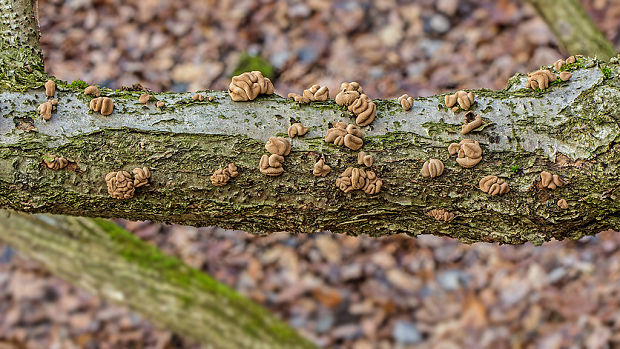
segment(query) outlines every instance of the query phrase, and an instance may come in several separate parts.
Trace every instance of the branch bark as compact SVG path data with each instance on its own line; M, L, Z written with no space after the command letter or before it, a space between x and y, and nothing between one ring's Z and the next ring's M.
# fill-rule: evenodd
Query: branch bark
M186 265L174 258L165 255L155 247L145 243L108 220L48 215L33 215L14 213L9 216L6 211L0 210L1 220L0 239L14 246L21 252L43 263L53 273L94 294L135 310L154 323L210 347L225 348L315 348L312 344L298 335L289 327L272 316L269 312L203 273Z
M48 123L37 115L36 106L46 99L41 87L23 92L0 91L0 207L24 211L172 222L197 226L214 225L260 233L283 230L308 233L322 230L377 236L403 232L408 234L433 233L455 237L467 242L494 241L505 243L541 242L553 238L576 238L619 226L620 204L617 199L620 155L620 103L618 63L605 63L585 58L571 67L573 76L569 82L553 84L545 93L525 89L525 75L517 74L503 91L477 90L474 110L485 118L489 126L469 137L459 135L463 115L444 108L443 95L416 99L412 110L405 112L395 100L377 101L378 109L376 122L364 129L364 150L375 157L374 169L384 181L382 192L372 196L359 192L344 193L335 186L335 179L347 166L355 166L357 153L322 141L330 122L350 119L343 109L331 101L301 106L278 96L262 97L253 102L232 102L226 92L209 92L214 101L192 102L190 93L156 93L155 98L167 102L163 110L137 102L140 92L102 90L115 101L115 111L109 118L88 111L89 98L78 89L59 82L58 111ZM285 158L285 174L276 178L259 174L258 161L265 152L264 143L271 136L284 134L292 121L299 121L311 130L302 138L293 139L293 153ZM140 189L132 200L114 200L107 193L104 178L107 172L146 166L152 170L152 185ZM449 144L465 138L477 139L483 147L483 161L472 169L462 169L446 151ZM512 190L507 195L491 197L477 189L479 180L486 175L499 175L507 180ZM223 187L214 187L208 180L213 171L233 161L241 174ZM564 176L571 184L554 191L537 189L535 180L543 170ZM53 171L42 167L42 158L47 152L75 161L79 171ZM440 158L447 167L443 176L430 180L418 175L424 161L430 158ZM329 177L316 179L311 173L314 163L322 154L333 170ZM436 221L425 213L440 207L456 215L450 222ZM558 208L558 199L568 200L569 209ZM25 132L25 125L33 125L37 132Z
M612 44L596 26L589 15L582 6L579 0L528 0L534 7L554 33L563 49L571 55L575 55L580 54L599 58L605 60L617 55L617 52Z

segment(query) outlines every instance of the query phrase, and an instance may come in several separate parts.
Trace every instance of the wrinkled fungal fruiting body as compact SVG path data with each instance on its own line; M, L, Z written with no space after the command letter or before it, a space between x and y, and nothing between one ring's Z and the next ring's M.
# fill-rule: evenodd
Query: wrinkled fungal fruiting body
M101 114L106 116L110 115L113 111L114 106L113 102L110 98L106 97L99 97L91 100L89 104L90 109L96 112L100 112Z
M307 128L305 127L300 123L293 123L288 129L288 134L290 138L293 138L297 136L302 136L306 134L307 132Z
M560 177L556 174L552 174L546 171L542 171L540 175L541 175L541 186L548 189L553 190L557 188L557 187L561 187L565 184Z
M270 137L265 146L266 150L272 154L270 155L263 155L259 162L259 169L261 173L271 176L277 176L283 173L282 163L284 162L284 156L289 155L291 148L291 143L286 139L282 137Z
M192 100L195 101L202 101L204 100L204 96L203 96L199 94L196 94L192 96Z
M91 95L96 97L100 97L100 91L98 87L93 85L89 85L91 86L86 87L84 91L84 95Z
M358 154L358 158L357 159L359 165L365 165L366 167L370 167L372 166L374 162L374 158L370 155L367 155L364 151L360 151Z
M414 100L412 96L411 98L408 94L404 94L399 97L398 96L398 101L404 111L408 111L412 108Z
M453 220L455 216L453 213L441 208L437 209L434 209L430 210L425 214L433 218L438 221L440 221L447 222Z
M238 176L238 171L236 165L233 163L229 163L227 167L223 169L217 169L211 177L211 181L214 186L223 186L227 184L230 179Z
M153 96L149 94L143 94L139 96L139 103L144 104L145 104L151 100Z
M132 172L133 172L134 176L134 187L137 188L148 184L151 176L150 170L146 167L142 167L144 168L134 168Z
M313 175L317 177L325 177L330 173L331 169L331 167L326 164L324 159L321 159L315 163L313 171Z
M296 102L301 103L308 103L312 101L324 101L328 100L329 96L329 89L325 86L321 87L321 86L315 84L308 89L304 90L302 95L294 93L289 93L287 98L293 98Z
M283 156L285 156L289 154L291 150L291 143L286 139L282 137L270 137L268 141L265 146L266 150L273 154L277 154Z
M264 94L268 95L273 94L274 90L273 85L269 78L264 77L260 71L254 71L250 72L246 72L240 75L233 77L228 90L229 94L233 101L250 101L255 99L259 95Z
M361 94L358 99L348 106L348 111L356 115L356 124L361 127L367 126L373 122L375 118L376 112L376 104L365 94Z
M568 209L569 206L566 200L564 199L560 199L557 203L558 206L563 209Z
M107 174L105 178L109 195L112 197L120 200L133 198L135 193L135 188L129 172L125 171L120 171L116 172L111 172Z
M37 110L42 118L47 121L51 119L51 114L56 111L58 102L56 99L53 99L40 104Z
M480 190L493 196L497 195L501 195L509 192L510 190L509 185L502 179L500 179L496 176L490 175L485 177L480 180L479 185Z
M326 142L341 146L343 145L353 150L359 150L363 144L362 133L355 125L351 124L345 127L345 123L341 122L335 122L332 128L328 130L325 139Z
M58 157L52 154L47 154L44 158L44 163L46 167L52 170L59 170L65 168L68 164L68 160L67 160L63 157Z
M454 93L454 94L445 96L445 103L446 107L451 108L453 112L457 112L459 105L462 110L468 110L474 104L475 100L475 96L473 92L467 92L463 90ZM455 105L458 103L458 106Z
M572 73L567 71L564 71L560 73L559 76L562 81L567 81L572 77Z
M421 175L424 177L428 177L433 178L441 176L444 170L444 165L440 160L436 159L430 159L424 163L421 171Z
M480 115L476 115L472 112L468 112L465 116L465 122L463 126L462 124L462 129L461 133L464 135L469 133L475 129L483 125L483 121L481 116Z
M338 105L347 107L360 97L360 95L364 93L363 88L357 82L353 82L347 83L348 82L343 82L340 87L340 92L336 96L335 100Z
M161 108L165 107L165 102L161 101L159 101L156 103L156 107L161 109Z
M49 80L44 84L46 96L49 97L53 97L55 93L56 89L56 84L53 80Z
M351 167L348 167L340 176L336 181L336 186L346 193L347 193L353 190L362 190L368 194L374 194L379 193L383 183L381 179L373 171L360 169Z
M526 84L526 88L531 88L535 90L539 89L544 90L548 88L550 83L556 80L557 78L555 74L548 70L541 70L531 73L529 73Z
M457 154L457 158L456 160L462 167L467 168L471 168L478 164L482 159L482 150L478 142L470 139L465 139L458 143L453 143L447 148L451 156Z

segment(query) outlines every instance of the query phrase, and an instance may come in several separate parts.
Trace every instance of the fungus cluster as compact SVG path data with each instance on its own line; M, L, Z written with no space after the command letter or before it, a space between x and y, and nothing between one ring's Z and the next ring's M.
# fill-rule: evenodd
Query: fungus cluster
M358 154L357 161L359 165L364 165L367 167L371 167L374 162L374 160L372 156L371 155L367 155L364 151L360 151Z
M282 164L284 161L284 157L290 153L291 149L291 143L286 139L282 137L271 137L265 146L266 150L272 154L270 155L263 155L260 160L259 165L259 169L262 174L273 176L277 176L283 173L284 170Z
M53 80L49 80L44 84L46 96L49 97L53 97L55 94L56 88L56 84Z
M288 129L288 134L290 138L293 138L297 136L302 136L306 134L307 132L309 130L300 123L293 123Z
M96 97L100 97L101 94L99 89L97 86L91 85L84 89L84 95L91 95Z
M356 117L356 124L361 127L369 125L373 122L376 114L376 105L364 92L361 86L356 82L347 83L346 81L341 84L340 90L335 99L336 103L342 106L346 106L349 112L353 113Z
M437 209L434 209L430 210L425 214L433 218L438 221L440 221L447 222L453 220L455 216L453 213L441 208Z
M293 98L296 102L301 103L308 103L312 101L324 101L328 100L329 96L329 91L326 86L322 86L315 84L308 89L304 90L302 95L291 93L288 94L288 98Z
M442 175L444 170L444 165L440 160L436 159L430 159L424 163L421 171L421 175L424 177L428 177L433 178L438 177Z
M114 108L114 105L113 100L107 97L98 97L93 99L92 99L89 104L89 108L95 112L99 112L103 115L107 116L111 114Z
M454 94L445 96L445 104L447 108L452 108L453 113L457 111L459 107L464 110L468 110L473 105L475 101L475 97L473 92L467 92L462 90L454 93ZM458 106L455 105L458 103Z
M351 191L360 189L369 194L374 194L379 193L383 183L381 179L376 175L374 171L360 169L351 167L348 167L340 176L336 181L336 185L343 191L347 193Z
M350 123L347 127L344 122L334 122L333 127L328 130L325 138L325 142L332 143L338 146L342 146L343 145L353 150L358 150L362 147L363 143L362 136L363 136L362 132L354 125Z
M501 195L509 192L510 190L508 183L494 175L490 175L485 177L480 180L479 185L480 190L493 196L497 195Z
M326 164L324 158L322 158L316 162L314 166L313 173L314 176L319 177L324 177L331 172L331 167Z
M560 177L556 174L552 174L546 171L544 171L540 173L541 179L541 185L542 187L547 189L554 190L558 187L562 187L565 184Z
M204 100L205 98L205 96L197 93L193 95L192 98L193 101L198 101L200 102ZM214 97L206 95L207 100L212 102L213 98Z
M558 71L566 64L571 64L576 62L576 58L575 56L571 56L564 60L560 59L555 62L554 65L555 70L559 70Z
M557 80L557 78L555 74L548 70L539 70L532 73L528 73L527 81L526 84L526 88L531 88L534 90L540 89L543 90L549 87L550 82Z
M414 100L412 96L411 98L408 94L404 94L399 97L398 96L398 101L404 111L408 111L412 108Z
M144 104L145 104L150 101L153 97L151 94L143 94L139 96L139 103Z
M233 101L250 101L255 99L259 95L264 94L269 95L274 93L274 88L272 83L269 78L263 76L260 71L254 71L250 72L246 72L240 75L233 77L228 89L229 94Z
M68 164L68 160L67 160L63 157L58 157L52 154L47 154L44 158L44 163L46 167L52 170L59 170L65 168Z
M467 168L471 168L478 164L482 159L482 150L478 142L470 139L465 139L458 143L453 143L447 148L451 156L457 154L457 158L456 160L462 167Z
M58 102L56 99L52 99L47 101L40 104L37 110L42 118L47 121L51 119L51 114L57 110L57 106Z
M111 172L106 175L105 178L109 195L112 197L120 200L133 198L135 194L135 188L137 188L148 184L151 175L149 170L145 167L141 168L135 168L133 172L136 178L132 180L130 172L122 171Z
M214 186L223 186L227 184L230 179L238 176L238 171L236 165L233 163L229 163L227 167L222 169L222 168L216 170L211 177L211 181Z
M462 126L462 128L461 133L464 135L469 133L475 129L483 125L483 121L481 116L474 113L470 111L466 113L464 122L465 122Z
M134 187L136 187L137 188L148 184L151 175L149 169L145 167L141 168L134 168L132 172L133 172L134 176Z

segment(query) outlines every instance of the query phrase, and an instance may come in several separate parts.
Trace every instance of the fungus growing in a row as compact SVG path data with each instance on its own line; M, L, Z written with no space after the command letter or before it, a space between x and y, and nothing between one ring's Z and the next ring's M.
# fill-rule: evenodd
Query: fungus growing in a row
M302 136L306 134L308 130L306 127L305 127L300 123L293 123L288 129L288 134L290 138L294 138L296 136Z
M274 93L274 88L272 83L269 78L263 76L260 71L254 71L250 72L246 72L240 75L233 77L228 90L229 94L233 101L250 101L255 99L258 95L265 94L269 95Z
M557 203L558 206L563 209L568 209L569 206L566 200L564 199L560 199Z
M296 102L301 103L308 103L312 101L324 101L328 100L329 96L329 89L325 86L321 87L321 86L315 84L308 89L304 90L302 95L294 93L289 93L287 98L293 98Z
M361 189L368 194L374 194L379 193L383 183L381 179L374 172L369 170L367 171L358 168L348 167L340 176L336 181L336 185L343 191L347 193L353 190Z
M555 74L548 70L540 70L532 73L528 73L528 76L526 84L526 88L531 88L534 90L540 89L543 90L547 89L550 83L558 79Z
M161 108L165 107L165 102L161 101L159 101L156 103L156 107L161 109Z
M320 160L316 162L314 166L313 175L317 177L324 177L328 175L331 170L331 167L326 164L324 158L321 158Z
M56 84L53 80L49 80L44 84L46 96L49 97L53 97L55 93L56 89Z
M227 167L222 169L222 168L216 170L211 177L211 181L214 186L223 186L227 184L230 179L238 176L238 171L236 165L233 163L229 163Z
M482 159L482 150L478 142L470 139L465 139L458 143L453 143L447 148L451 156L457 154L457 158L456 160L462 167L467 168L471 168L478 164Z
M370 155L367 155L364 151L360 151L358 154L357 161L359 165L365 165L366 167L370 167L372 166L374 162L374 158Z
M109 195L114 198L121 200L122 199L129 199L133 197L135 193L135 188L134 183L129 172L125 171L119 171L117 172L111 172L107 174L105 178Z
M509 192L510 190L508 183L494 175L490 175L485 177L480 180L479 185L480 190L493 196L497 195L501 195Z
M470 111L465 114L465 122L463 126L462 124L462 129L461 133L464 135L469 133L475 129L483 125L483 121L481 116L474 113Z
M113 100L107 97L98 97L93 99L92 99L89 104L89 108L94 111L96 112L100 112L101 114L106 116L111 114L113 112L114 106Z
M540 173L541 179L541 187L553 190L557 188L557 187L561 187L565 184L560 177L556 174L552 174L546 171L544 171Z
M134 176L134 187L137 188L148 184L151 176L150 170L146 167L142 167L144 168L134 168L132 172L133 172Z
M459 105L462 110L468 110L474 104L475 100L475 96L473 92L467 92L463 90L454 93L454 94L445 96L445 103L446 107L451 108L454 113L458 110ZM457 102L458 106L456 106Z
M51 113L56 111L58 102L56 99L53 99L40 104L37 110L42 118L47 121L51 119Z
M554 66L555 70L559 71L565 64L569 64L574 63L576 62L576 58L575 56L571 56L567 58L566 61L561 59L557 60L554 64Z
M453 213L441 208L437 209L434 209L430 210L425 214L433 218L438 221L440 221L447 222L453 220L455 216Z
M67 160L63 157L58 157L52 154L47 154L44 158L44 163L46 167L52 170L59 170L65 168L68 164L68 160Z
M376 113L376 105L364 92L361 86L356 82L347 83L346 81L341 84L340 90L335 99L336 103L342 106L346 106L349 112L353 113L356 117L356 124L362 127L371 124L374 120Z
M100 91L98 87L94 85L90 85L84 89L84 95L91 95L96 97L100 97Z
M139 103L144 104L145 104L150 101L153 97L152 95L148 94L143 94L139 96Z
M344 145L349 148L353 150L358 150L362 147L363 143L362 137L362 133L355 125L351 124L345 127L346 124L343 122L335 122L332 128L328 130L325 139L326 142L334 144L340 146Z
M263 155L260 160L259 165L259 169L262 174L273 176L277 176L283 173L282 163L284 162L284 157L290 153L291 149L291 143L286 139L282 137L271 137L265 146L266 150L272 154L270 155Z
M412 108L414 100L412 96L411 98L408 94L404 94L399 97L398 96L398 101L404 111L408 111Z
M428 177L433 178L438 177L442 175L444 170L444 165L440 160L436 159L430 159L424 163L421 171L421 175L424 177Z
M564 71L560 72L559 76L562 81L567 81L572 77L572 73L567 71Z

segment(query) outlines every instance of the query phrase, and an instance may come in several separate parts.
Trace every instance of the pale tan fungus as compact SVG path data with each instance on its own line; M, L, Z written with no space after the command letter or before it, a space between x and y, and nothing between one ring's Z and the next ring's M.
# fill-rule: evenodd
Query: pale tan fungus
M421 175L424 177L428 177L433 178L438 177L442 175L444 170L444 165L440 160L436 159L430 159L424 163L421 171Z
M274 93L273 85L269 78L264 77L260 71L253 71L251 72L246 72L232 78L228 91L233 101L250 101L255 99L259 95L263 94L270 95Z
M455 216L453 213L441 208L437 209L434 209L430 210L425 214L433 218L438 221L440 221L447 222L453 220Z
M310 99L302 95L301 95L294 93L289 93L287 97L290 98L294 99L297 103L305 104L310 102Z
M114 198L119 199L129 199L134 197L135 192L135 188L129 172L125 171L119 171L117 172L111 172L107 174L105 178L109 195Z
M192 96L192 100L197 101L203 101L205 97L200 94L196 94Z
M56 84L53 80L49 80L44 84L46 96L49 97L53 97L55 94L56 88Z
M575 56L571 56L567 58L566 61L567 64L575 63L576 62L576 58Z
M457 154L457 158L456 160L462 167L467 168L471 168L478 164L482 159L482 150L478 142L470 139L465 139L458 143L453 143L447 148L451 156Z
M446 107L451 108L454 113L458 110L457 103L460 108L464 110L468 110L474 104L475 100L475 96L473 92L467 92L463 90L454 93L454 94L445 96L445 103Z
M549 189L554 191L557 187L561 187L565 184L560 177L556 174L552 174L546 171L542 171L540 175L541 175L541 187Z
M562 59L558 59L554 64L554 69L558 71L567 63Z
M144 104L145 104L150 101L153 97L152 95L148 94L143 94L139 96L139 103Z
M272 159L270 155L263 155L260 160L259 165L259 169L261 173L266 175L273 176L278 176L283 173L284 170L280 163L277 167L275 167L270 165L270 162L273 163ZM272 156L274 155L278 155L276 154L272 154Z
M159 101L156 103L156 107L161 109L161 108L165 107L165 102L161 101Z
M308 130L306 127L305 127L300 123L293 123L288 129L288 134L290 138L294 138L296 136L302 136L306 134Z
M493 196L500 195L507 193L510 191L509 185L502 179L500 179L496 176L490 175L485 177L480 180L479 185L480 190Z
M326 164L324 159L320 159L320 160L316 162L314 166L313 175L317 177L324 177L328 175L331 170L331 167Z
M381 179L372 171L367 171L360 169L348 167L340 176L336 181L336 186L346 193L351 191L360 189L369 194L374 194L379 193L383 183Z
M346 83L348 82L343 82L340 87L340 92L336 96L335 100L338 105L347 107L357 100L364 92L361 86L356 82Z
M150 170L146 167L142 167L144 168L134 168L132 172L133 172L134 176L134 187L137 188L148 184L151 176Z
M110 98L106 97L99 97L92 99L89 104L90 109L96 112L100 112L101 114L106 116L111 114L113 110L114 106L113 102Z
M469 133L473 131L475 129L483 125L483 121L481 116L480 115L476 115L472 112L468 112L465 116L465 122L463 126L462 124L462 129L461 133L464 135Z
M370 155L367 155L364 151L360 151L358 154L358 158L357 159L359 165L365 165L366 167L370 167L372 166L374 162L374 158Z
M231 163L225 168L221 168L216 170L213 174L210 179L214 186L223 186L227 184L230 179L238 176L237 166L233 163Z
M407 94L404 94L399 97L398 96L398 101L404 111L408 111L412 108L414 101L413 97L411 97Z
M526 88L531 88L534 90L540 89L543 90L549 87L550 82L557 80L557 78L555 74L548 70L541 70L531 73L529 73L526 84Z
M347 133L344 137L343 142L345 146L353 150L359 150L363 146L362 133L355 125L349 124L346 129Z
M328 100L329 96L329 91L327 87L328 86L321 86L316 84L303 91L303 96L307 98L311 101L324 101Z
M44 157L44 162L46 167L52 170L59 170L65 168L68 164L68 160L67 160L63 157L58 157L52 154L47 154L45 158ZM51 158L53 159L51 160L47 160L46 158Z
M569 206L566 200L564 199L560 199L557 203L558 206L563 209L568 209Z
M356 115L356 124L361 127L366 126L370 124L374 121L376 113L376 104L365 94L361 94L358 99L357 99L347 107L348 111Z
M233 163L229 163L227 167L223 170L232 178L236 178L238 175L239 174L237 166Z
M325 139L325 142L332 143L338 146L344 145L344 138L347 134L346 125L344 122L334 122L332 128L328 129Z
M572 73L567 71L564 71L560 73L559 76L562 81L567 81L572 77Z
M51 100L43 103L38 106L37 110L42 118L47 121L51 119L51 115L56 109L57 100ZM56 102L56 104L53 103Z
M93 85L90 85L84 89L84 95L91 95L96 97L100 97L100 91L98 87Z
M291 143L286 139L282 137L270 137L265 146L266 150L273 154L277 154L283 156L285 156L289 154L291 150Z

